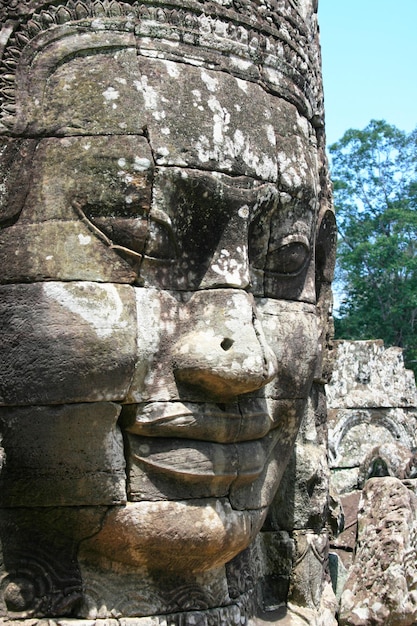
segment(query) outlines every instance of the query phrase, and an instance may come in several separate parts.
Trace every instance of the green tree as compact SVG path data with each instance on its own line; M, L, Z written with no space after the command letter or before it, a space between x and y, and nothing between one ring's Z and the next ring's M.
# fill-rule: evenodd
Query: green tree
M382 338L387 346L403 347L406 366L417 371L417 129L408 134L383 121L372 120L364 130L348 130L341 139L330 147L335 204L339 230L338 260L336 278L342 290L342 302L335 320L336 338L363 339Z

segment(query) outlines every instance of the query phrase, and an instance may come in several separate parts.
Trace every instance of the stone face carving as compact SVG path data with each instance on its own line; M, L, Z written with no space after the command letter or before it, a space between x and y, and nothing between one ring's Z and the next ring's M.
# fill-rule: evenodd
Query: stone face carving
M0 356L0 420L3 461L0 478L0 536L3 549L0 608L3 621L70 616L88 620L135 619L138 626L152 614L156 623L180 624L186 610L203 624L242 624L256 614L256 582L235 583L244 574L232 559L247 548L260 530L290 456L313 386L322 386L329 330L330 283L334 258L335 230L324 155L320 76L315 9L311 2L241 3L186 3L28 0L0 3L2 21L0 79L1 146L0 231L1 286L0 315L4 348Z

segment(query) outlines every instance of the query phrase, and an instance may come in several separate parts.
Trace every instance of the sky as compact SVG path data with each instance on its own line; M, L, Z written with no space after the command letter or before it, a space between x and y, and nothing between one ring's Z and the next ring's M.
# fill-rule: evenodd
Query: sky
M350 128L364 129L371 119L383 119L408 133L417 126L417 0L319 0L319 18L323 65L327 145L334 143Z

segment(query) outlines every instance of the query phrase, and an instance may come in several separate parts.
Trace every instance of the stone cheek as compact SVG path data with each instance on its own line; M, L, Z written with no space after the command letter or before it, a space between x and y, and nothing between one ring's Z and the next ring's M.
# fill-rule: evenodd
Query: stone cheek
M126 500L125 481L125 461L122 436L117 424L120 407L111 401L124 399L134 370L136 351L135 332L135 309L131 287L82 282L78 283L49 282L1 286L0 323L3 329L3 349L1 353L1 414L4 461L1 477L1 506L58 506L120 504Z
M59 282L49 282L1 286L0 315L3 332L3 347L0 358L1 405L43 405L74 402L121 401L126 396L133 373L136 360L136 349L135 326L136 314L132 288L128 286L82 282L63 283Z
M277 375L267 387L267 395L277 399L292 398L306 398L310 390L317 356L318 342L318 327L316 310L314 306L300 302L284 302L266 298L257 300L257 307L268 344L276 355L278 366ZM290 341L283 340L290 337Z
M126 481L124 452L122 435L117 425L120 407L113 403L95 402L91 403L62 405L58 407L40 407L0 408L0 415L4 461L0 480L1 490L0 502L2 507L19 507L92 506L121 504L126 501Z

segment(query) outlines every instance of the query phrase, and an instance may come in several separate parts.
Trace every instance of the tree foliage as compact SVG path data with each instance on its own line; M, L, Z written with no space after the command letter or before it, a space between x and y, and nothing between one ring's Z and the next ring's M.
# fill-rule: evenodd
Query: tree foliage
M338 264L336 277L342 287L343 298L335 323L337 338L362 339L382 338L386 345L403 347L407 367L412 367L417 373L417 129L408 134L383 121L372 120L364 130L348 130L341 139L330 147L335 204L339 230Z

